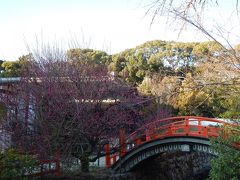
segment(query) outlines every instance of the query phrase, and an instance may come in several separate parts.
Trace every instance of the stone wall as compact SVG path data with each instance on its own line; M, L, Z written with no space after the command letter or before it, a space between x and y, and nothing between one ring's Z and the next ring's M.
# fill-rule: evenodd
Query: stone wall
M170 154L164 153L156 157L153 157L142 163L134 169L134 171L138 180L169 180L167 179L176 180L182 180L187 179L185 180L198 179L206 179L208 175L210 168L210 159L212 156L208 154L201 152L175 152L177 153L172 153Z

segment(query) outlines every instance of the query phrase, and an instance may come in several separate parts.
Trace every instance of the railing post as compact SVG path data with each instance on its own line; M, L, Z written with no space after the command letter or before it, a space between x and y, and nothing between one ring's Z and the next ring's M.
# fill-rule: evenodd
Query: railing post
M168 128L168 134L166 135L171 136L172 136L172 124L170 124Z
M135 140L136 147L137 146L141 144L141 138L140 140L139 138Z
M105 158L105 164L106 168L109 168L111 165L110 151L110 147L109 142L107 145L106 143L104 147L105 149L105 155L106 153Z
M204 126L203 135L205 137L207 137L207 132L208 134L207 129L207 128L208 127Z
M150 141L151 139L149 132L149 130L147 128L145 131L146 141Z
M60 160L60 153L58 150L55 154L56 169L55 175L59 177L60 175L61 177L61 173Z
M198 121L198 134L201 134L201 122L199 118Z
M157 137L156 128L155 125L152 129L152 133L153 139L156 139Z
M125 136L125 134L124 129L120 129L120 157L124 156L126 152Z
M189 118L187 118L189 117L185 118L185 126L184 131L185 129L185 135L188 136L189 134Z
M216 129L215 127L209 127L210 131L210 135L208 132L209 136L217 136Z

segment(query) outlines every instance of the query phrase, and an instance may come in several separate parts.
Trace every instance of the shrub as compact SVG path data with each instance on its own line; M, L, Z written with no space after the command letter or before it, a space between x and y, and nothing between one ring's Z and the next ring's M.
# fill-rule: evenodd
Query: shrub
M24 179L23 175L32 169L37 165L37 161L34 156L17 153L17 151L13 149L9 149L5 151L0 153L0 170L1 168L0 175L0 179L12 179L17 177L19 179Z

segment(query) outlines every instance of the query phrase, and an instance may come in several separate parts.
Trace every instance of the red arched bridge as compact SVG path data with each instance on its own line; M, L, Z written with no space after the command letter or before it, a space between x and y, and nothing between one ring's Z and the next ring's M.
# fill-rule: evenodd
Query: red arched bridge
M144 126L134 132L127 137L124 136L124 132L122 129L120 132L120 136L119 143L118 147L119 151L114 153L109 144L105 145L106 157L105 161L106 163L106 167L111 167L114 171L121 172L126 172L130 171L137 165L147 159L154 156L164 153L180 151L187 152L202 152L210 154L216 156L217 154L210 146L210 138L214 137L218 137L220 132L226 133L224 136L228 136L227 135L226 131L222 131L220 130L227 129L231 131L230 133L236 133L240 134L238 130L234 128L238 125L221 120L202 117L186 116L180 117L173 117L165 119L155 121ZM240 149L240 141L233 144L234 148ZM223 128L227 126L228 128Z

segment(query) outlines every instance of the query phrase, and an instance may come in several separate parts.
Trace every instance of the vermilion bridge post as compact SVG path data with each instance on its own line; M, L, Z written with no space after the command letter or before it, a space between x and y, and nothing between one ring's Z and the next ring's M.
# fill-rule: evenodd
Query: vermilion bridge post
M126 152L125 136L125 133L124 129L120 129L120 157L124 156Z
M110 151L110 147L109 143L107 144L105 144L105 155L106 153L105 158L105 164L108 169L111 165Z

